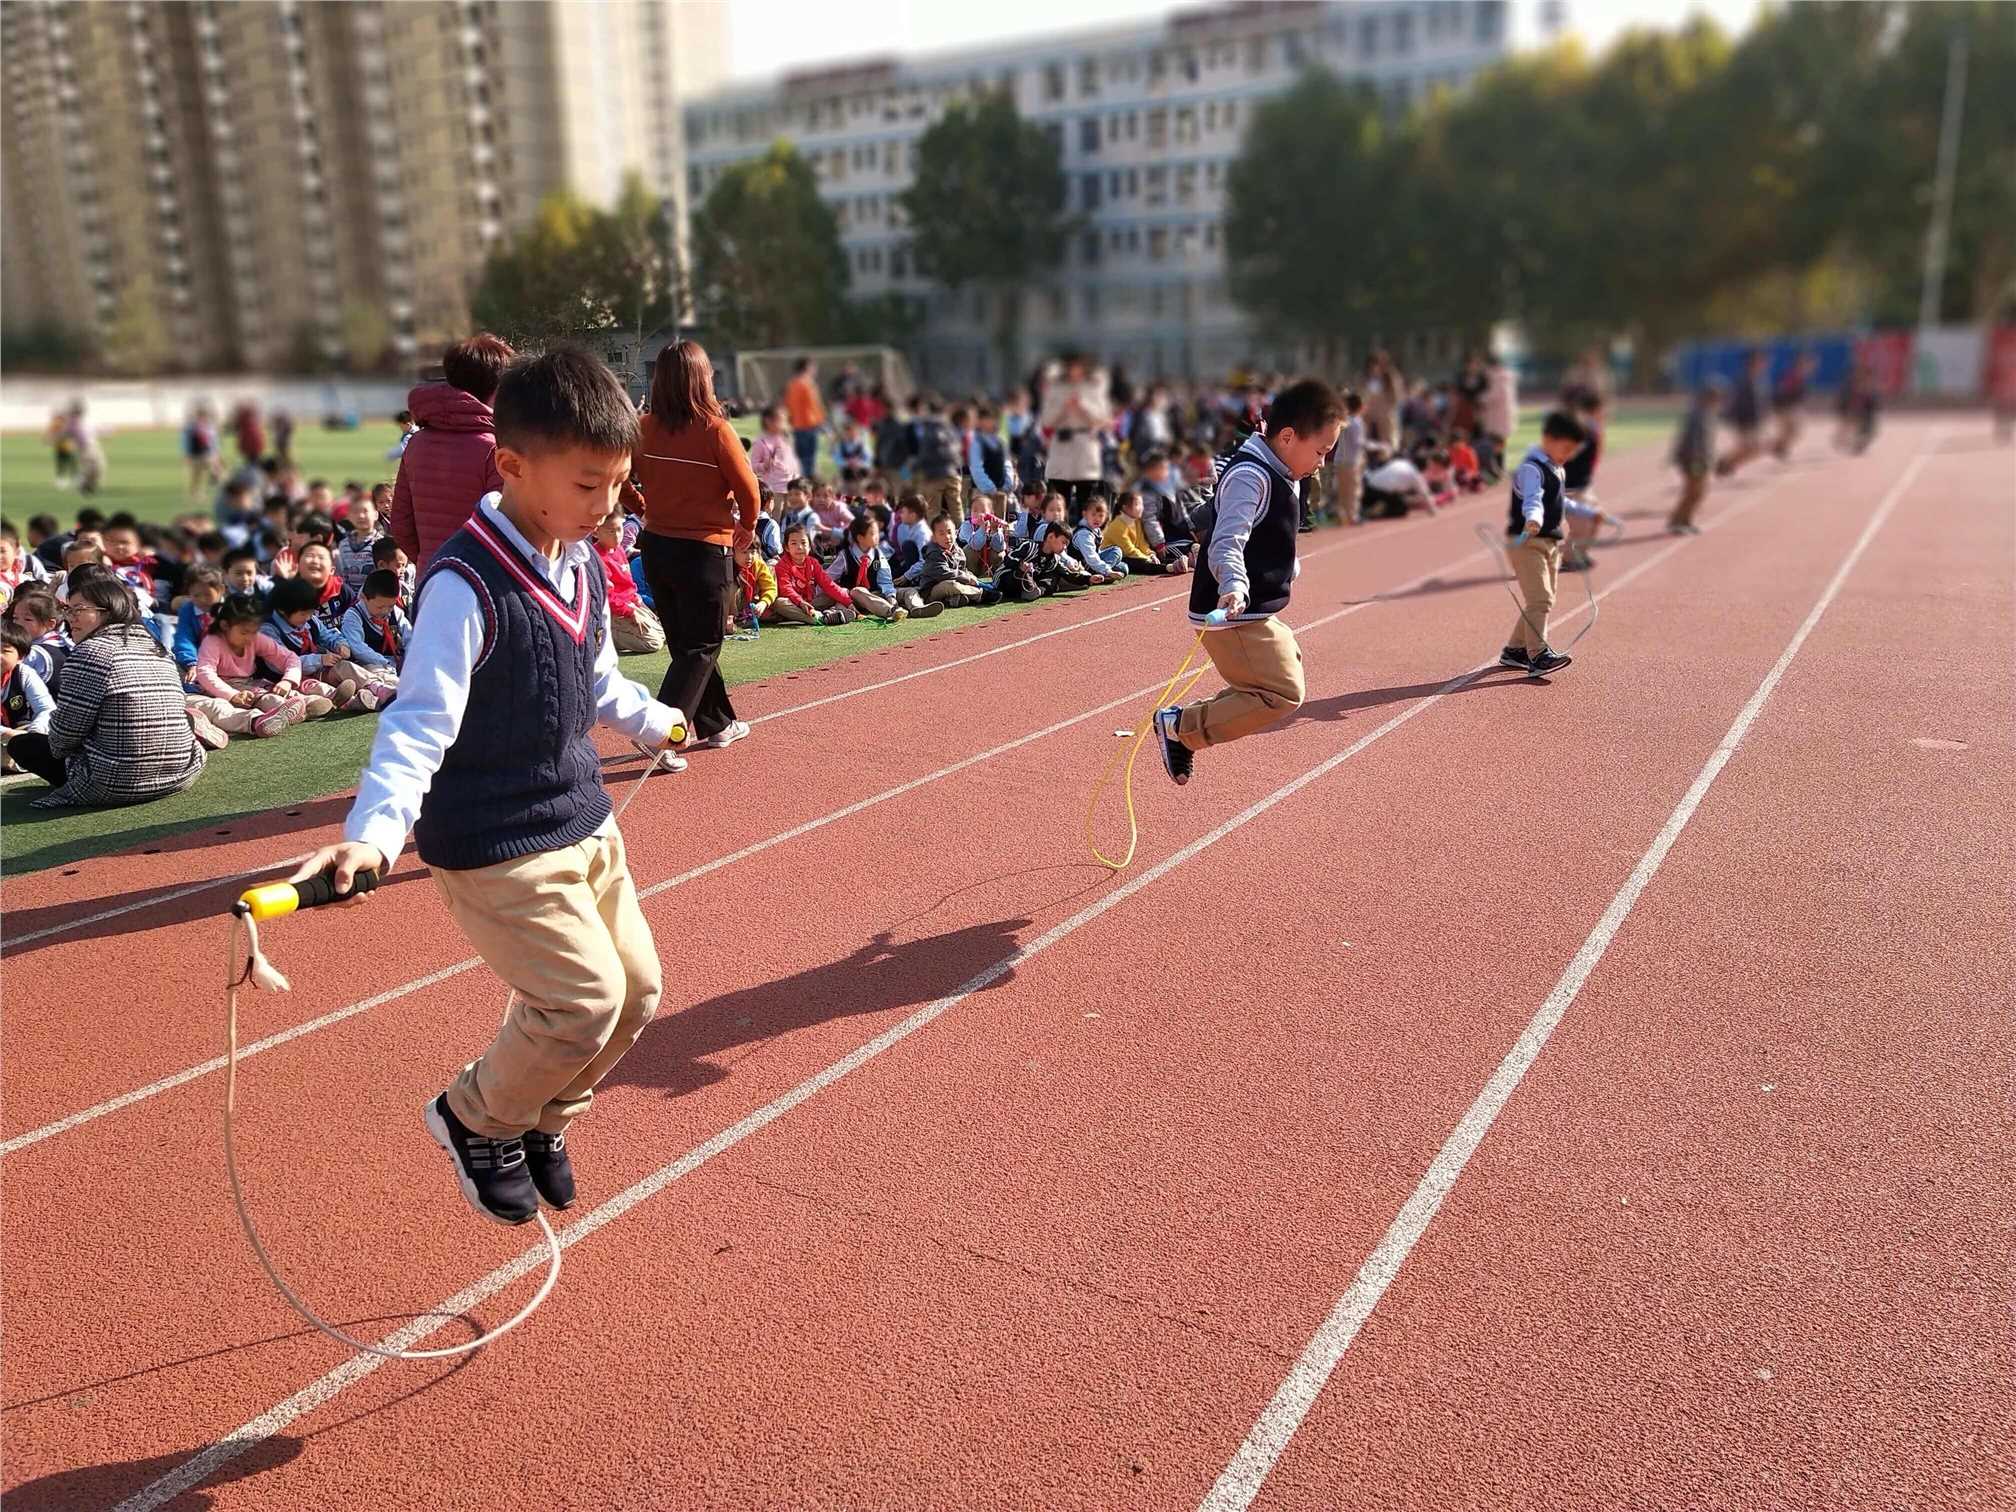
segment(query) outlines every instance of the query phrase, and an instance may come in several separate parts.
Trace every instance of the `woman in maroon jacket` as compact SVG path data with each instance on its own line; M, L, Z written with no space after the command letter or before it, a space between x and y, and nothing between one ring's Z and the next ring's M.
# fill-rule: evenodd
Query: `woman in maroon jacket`
M389 520L390 533L419 569L468 519L482 496L503 486L494 461L496 448L491 402L503 373L516 354L504 340L488 332L449 346L443 357L444 382L418 385L409 392L408 407L419 430L411 438L400 461Z

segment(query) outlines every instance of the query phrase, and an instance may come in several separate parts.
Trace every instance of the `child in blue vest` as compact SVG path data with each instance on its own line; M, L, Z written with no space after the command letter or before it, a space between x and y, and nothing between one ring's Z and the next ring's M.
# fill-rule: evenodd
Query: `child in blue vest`
M1562 552L1564 518L1601 519L1601 510L1567 498L1564 466L1590 439L1584 423L1568 412L1556 411L1545 417L1541 441L1530 449L1513 475L1508 517L1506 550L1524 602L1510 640L1499 655L1499 665L1539 676L1568 667L1572 658L1552 650L1547 641L1548 621L1555 597Z
M1343 397L1318 379L1304 379L1281 389L1267 411L1263 428L1248 436L1221 469L1190 597L1190 620L1207 628L1203 648L1227 686L1207 701L1158 710L1154 722L1166 769L1178 785L1190 780L1195 752L1259 731L1291 716L1304 700L1304 681L1299 647L1291 630L1277 618L1289 602L1292 582L1299 573L1298 536L1307 481L1336 445L1346 416ZM1215 610L1225 613L1223 626L1211 628L1207 617Z
M597 356L565 348L513 364L493 400L501 494L485 495L468 521L428 563L396 704L383 716L340 844L321 850L294 875L297 882L328 871L342 894L360 871L386 872L411 832L458 925L514 994L498 1035L423 1112L430 1135L451 1155L464 1196L483 1216L514 1226L575 1202L576 1184L565 1134L656 1010L663 982L657 951L637 898L590 732L598 722L637 742L664 748L684 718L618 673L602 573L589 536L616 504L638 440L638 417L621 383Z

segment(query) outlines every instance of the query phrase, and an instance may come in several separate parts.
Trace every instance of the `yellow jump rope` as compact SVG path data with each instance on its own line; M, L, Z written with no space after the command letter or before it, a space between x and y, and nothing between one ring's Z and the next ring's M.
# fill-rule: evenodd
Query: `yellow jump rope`
M1122 746L1116 748L1091 791L1083 831L1088 850L1097 861L1117 873L1130 865L1139 842L1133 787L1134 767L1139 750L1152 729L1157 711L1182 700L1210 669L1209 663L1191 670L1202 649L1205 634L1228 623L1224 611L1215 609L1207 617L1207 624L1199 630L1179 668L1154 699L1145 715ZM1124 758L1123 788L1129 840L1123 854L1116 859L1101 850L1094 832L1101 797Z
M227 1060L224 1107L224 1140L228 1177L239 1222L262 1268L288 1305L314 1328L357 1351L384 1359L422 1361L462 1357L500 1338L531 1317L552 1293L561 1269L562 1246L542 1209L535 1217L547 1245L549 1261L544 1279L529 1302L505 1322L467 1342L432 1350L393 1350L358 1338L323 1320L286 1282L263 1243L250 1216L238 1166L235 1143L236 1094L239 1053L237 999L241 985L280 992L291 991L291 983L262 955L257 924L372 891L381 880L375 871L355 875L349 892L338 895L332 874L324 873L299 884L277 883L250 888L233 904L225 1000ZM650 776L661 770L670 745L654 754L650 765L614 815L618 820L637 799ZM671 745L683 743L687 731L682 721L671 728ZM507 990L504 1012L508 1016L515 995Z

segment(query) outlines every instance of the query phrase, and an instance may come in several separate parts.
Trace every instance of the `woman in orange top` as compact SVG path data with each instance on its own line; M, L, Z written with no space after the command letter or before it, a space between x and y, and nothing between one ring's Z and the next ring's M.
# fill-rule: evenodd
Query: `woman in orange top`
M633 458L632 480L642 490L644 527L638 539L646 579L672 656L658 694L688 715L692 743L718 750L749 733L749 725L737 719L718 667L727 622L733 611L736 575L731 551L737 540L750 538L758 510L759 488L742 444L714 395L711 362L698 343L684 339L662 353L655 364L648 410L641 418L640 441Z
M815 466L820 435L826 420L826 413L816 385L816 367L809 357L800 357L794 365L793 376L786 386L785 404L802 475L809 479L816 476Z

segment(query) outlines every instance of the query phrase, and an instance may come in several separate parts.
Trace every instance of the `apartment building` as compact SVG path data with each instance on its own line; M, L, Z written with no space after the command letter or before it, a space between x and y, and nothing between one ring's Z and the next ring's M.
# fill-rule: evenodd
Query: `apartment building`
M675 207L684 190L681 90L709 87L726 71L724 10L663 0L399 0L13 0L1 7L0 234L6 249L0 311L10 329L48 322L90 334L110 357L129 366L280 370L389 352L406 362L466 330L468 294L489 251L529 220L543 196L563 186L606 204L632 170Z
M1227 292L1222 227L1228 176L1254 109L1314 66L1370 82L1396 111L1437 90L1457 87L1508 51L1506 0L1258 0L1175 12L1153 24L1049 37L910 60L869 60L715 94L686 107L688 199L696 205L726 168L788 138L809 159L837 219L856 296L897 293L921 303L925 317L918 367L935 384L998 383L987 294L933 288L912 266L898 197L914 173L917 139L948 105L987 91L1004 91L1057 142L1069 185L1068 209L1083 225L1055 278L1028 303L1024 340L1031 353L1072 345L1093 349L1138 375L1213 376L1244 360L1270 358Z

